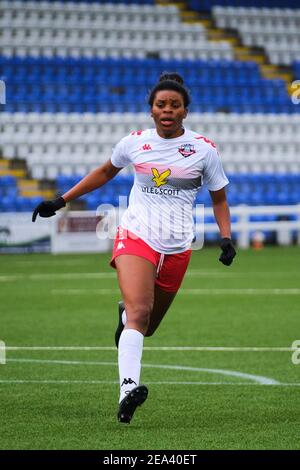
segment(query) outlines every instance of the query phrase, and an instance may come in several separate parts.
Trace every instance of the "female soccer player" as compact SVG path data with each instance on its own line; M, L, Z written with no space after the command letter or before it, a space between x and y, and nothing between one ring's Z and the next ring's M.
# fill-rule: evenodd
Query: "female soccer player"
M147 387L139 384L144 336L151 336L156 330L170 306L181 284L191 256L191 245L194 237L193 228L192 208L196 195L202 184L206 184L211 194L215 218L220 230L222 252L219 261L230 266L236 253L231 241L230 217L225 190L228 181L224 173L219 155L213 143L197 133L183 127L183 121L187 115L190 97L181 76L176 73L163 73L148 97L155 128L142 131L136 131L125 137L116 145L110 160L89 174L61 197L53 201L45 201L38 205L33 214L33 222L38 214L42 217L49 217L72 200L102 186L129 164L133 164L135 171L135 180L130 194L129 205L124 215L115 240L111 264L117 270L118 280L123 299L119 304L119 323L115 336L118 353L120 392L118 420L129 424L136 408L146 400L148 393Z

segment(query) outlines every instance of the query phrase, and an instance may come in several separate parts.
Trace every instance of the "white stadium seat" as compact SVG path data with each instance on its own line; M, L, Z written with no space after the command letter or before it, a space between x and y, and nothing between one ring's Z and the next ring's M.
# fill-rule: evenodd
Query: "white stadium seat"
M4 11L0 16L0 54L6 56L17 54L21 56L30 55L37 57L41 56L52 57L56 55L76 57L82 56L87 57L144 57L150 52L160 53L162 58L172 57L209 58L233 59L233 52L229 43L213 42L207 40L205 28L199 24L187 24L181 22L179 11L176 6L104 4L84 4L52 2L36 2L35 6L31 6L29 2L8 2L1 0L0 9Z
M1 113L0 122L2 151L7 158L17 157L26 159L29 167L36 177L43 178L48 175L58 174L64 168L69 174L76 173L80 166L88 171L110 158L113 146L123 137L133 130L154 126L150 116L143 113L133 114L129 113L73 114L60 113L56 114L44 113L45 114ZM285 171L300 172L300 135L298 131L300 127L300 115L256 114L204 114L190 114L185 122L187 126L212 140L216 143L227 171L243 171L254 172L259 170L268 172Z

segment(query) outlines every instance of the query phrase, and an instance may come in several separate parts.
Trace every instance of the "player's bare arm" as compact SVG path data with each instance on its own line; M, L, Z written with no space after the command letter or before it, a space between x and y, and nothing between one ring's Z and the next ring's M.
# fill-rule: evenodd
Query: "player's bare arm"
M217 223L219 227L221 238L231 238L231 231L230 214L226 196L225 187L217 191L210 191L210 195L212 200L213 206L214 215Z
M62 196L65 202L68 202L79 197L96 189L104 185L115 176L121 169L114 166L109 159L108 161L98 168L97 168L91 172L72 188L64 194Z
M212 199L214 215L217 223L219 227L221 238L221 247L222 253L219 259L224 265L229 266L232 262L235 256L236 256L236 252L231 240L231 228L230 213L226 197L225 187L217 191L210 191L211 199Z
M115 167L109 159L108 161L98 168L95 169L62 196L53 200L41 202L35 209L32 216L32 220L34 223L38 215L41 217L50 217L56 214L56 211L60 209L66 205L66 203L98 188L104 185L115 176L122 169Z

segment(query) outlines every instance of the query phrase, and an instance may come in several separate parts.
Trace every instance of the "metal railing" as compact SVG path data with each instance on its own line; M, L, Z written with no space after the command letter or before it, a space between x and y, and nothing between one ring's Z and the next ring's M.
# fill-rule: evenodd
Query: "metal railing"
M290 233L293 231L297 231L297 242L300 246L300 204L296 205L290 206L252 206L242 205L230 208L231 216L237 216L239 220L232 222L232 232L237 232L237 243L240 248L248 248L251 242L250 237L251 232L256 231L276 231L278 236L284 232ZM273 221L250 221L250 216L257 216L259 215L270 215L277 216L279 220ZM216 223L209 223L205 222L205 233L215 233L219 231L218 227ZM204 216L212 216L213 212L212 208L204 208ZM297 220L281 220L279 219L291 215L297 217Z

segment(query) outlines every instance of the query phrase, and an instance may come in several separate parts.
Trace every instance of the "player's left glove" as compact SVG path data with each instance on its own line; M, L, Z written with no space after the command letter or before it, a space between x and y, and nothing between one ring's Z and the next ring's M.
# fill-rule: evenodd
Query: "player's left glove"
M223 264L227 266L231 265L231 264L233 260L236 255L236 251L234 247L230 238L222 238L220 245L222 252L220 258L219 256L219 261L223 263Z
M55 215L56 211L66 206L66 203L62 197L60 197L54 200L44 201L39 204L34 210L32 217L32 222L36 222L35 221L38 214L40 217L50 217L54 215Z

